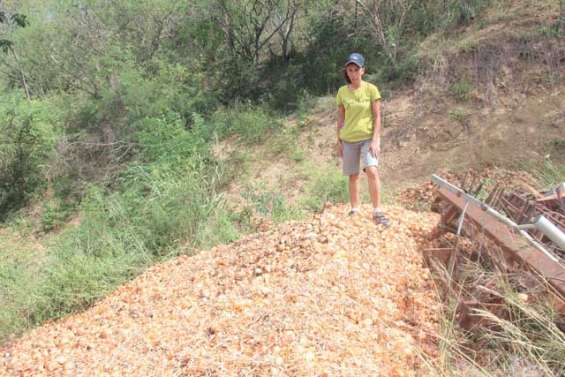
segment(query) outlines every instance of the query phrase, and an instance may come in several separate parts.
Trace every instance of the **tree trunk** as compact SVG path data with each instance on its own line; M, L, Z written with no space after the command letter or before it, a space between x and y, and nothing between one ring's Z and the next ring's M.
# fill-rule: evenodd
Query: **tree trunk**
M21 76L22 85L23 85L25 91L26 97L29 101L31 101L31 97L28 85L22 68L19 62L18 56L14 48L10 47L10 51L11 51L14 57L16 64L16 65Z
M294 28L294 24L296 16L298 9L295 3L293 3L293 7L292 12L290 16L290 21L282 37L283 41L282 45L282 49L283 59L284 63L288 63L290 59L289 42ZM289 6L290 8L290 3Z

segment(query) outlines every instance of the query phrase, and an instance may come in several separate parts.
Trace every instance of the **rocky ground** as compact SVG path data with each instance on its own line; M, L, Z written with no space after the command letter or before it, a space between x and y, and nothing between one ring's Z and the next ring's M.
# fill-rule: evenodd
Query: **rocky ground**
M440 219L433 213L413 212L397 207L387 207L393 225L383 230L370 222L370 207L364 207L360 215L349 217L345 206L328 206L323 213L305 221L286 223L270 230L249 236L233 244L216 247L193 256L183 256L153 267L88 310L45 325L32 331L0 350L0 375L13 376L101 376L408 376L429 375L424 362L437 356L437 341L439 306L429 271L423 266L421 252Z

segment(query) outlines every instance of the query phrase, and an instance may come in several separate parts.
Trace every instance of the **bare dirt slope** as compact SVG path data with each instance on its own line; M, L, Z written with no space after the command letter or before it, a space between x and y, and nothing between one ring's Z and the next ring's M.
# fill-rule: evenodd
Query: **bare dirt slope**
M392 98L383 101L383 122L382 153L380 157L380 170L384 191L394 194L428 180L432 174L442 171L462 172L472 168L481 170L490 167L499 167L514 170L526 170L539 165L548 158L557 166L565 165L565 84L547 89L543 87L529 88L529 95L519 93L501 94L496 105L479 105L472 102L462 104L448 98L423 98L417 90L396 93ZM340 161L335 153L336 137L336 112L333 97L318 98L307 118L298 127L296 118L288 120L285 127L298 128L297 137L291 141L297 145L282 153L274 152L271 141L254 149L249 162L251 176L247 179L255 184L280 193L292 204L298 201L313 178L312 173L340 172ZM234 181L227 193L231 202L241 202L241 193L246 179ZM236 149L237 141L227 140L217 149ZM302 154L300 160L295 159L296 149Z
M363 215L348 217L344 206L335 206L306 221L286 223L270 231L249 236L231 245L218 247L191 257L181 257L153 267L88 310L37 328L0 350L0 375L21 376L89 375L136 376L405 376L426 375L421 357L434 358L436 350L438 307L429 273L423 266L419 251L438 222L437 215L411 212L397 207L388 208L394 226L386 230L378 228L369 221L370 208L363 208Z
M412 81L406 81L402 89L390 89L368 74L365 78L380 86L383 94L383 132L380 170L385 189L396 192L429 179L431 174L442 169L456 171L493 166L523 170L542 163L548 157L554 165L565 166L565 39L557 36L554 29L560 13L558 1L541 1L517 0L490 7L477 21L448 32L430 35L418 47L419 73ZM297 139L302 156L299 164L293 151L280 154L255 153L252 163L253 179L281 191L291 202L300 195L309 179L308 174L302 174L299 165L306 161L319 170L339 170L339 162L334 154L336 135L336 109L334 97L329 96L312 103L305 121L290 120L286 126L301 124ZM270 152L268 142L263 152Z
M471 104L461 105L444 98L441 107L429 100L420 99L416 91L399 93L389 100L383 101L384 124L382 141L381 172L386 184L404 188L429 178L432 173L442 169L455 169L462 170L487 166L524 167L527 162L540 161L548 154L556 164L565 164L565 85L550 90L538 89L528 96L518 94L502 97L498 106L475 106ZM329 99L324 99L325 104L312 114L308 126L314 135L312 143L306 133L302 137L301 144L306 152L306 158L321 166L325 163L336 165L335 142L336 109L328 105Z

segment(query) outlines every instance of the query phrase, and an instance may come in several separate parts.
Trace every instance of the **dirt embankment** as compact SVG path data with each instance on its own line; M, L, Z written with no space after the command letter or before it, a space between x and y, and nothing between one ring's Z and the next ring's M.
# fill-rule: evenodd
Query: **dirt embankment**
M387 208L393 224L389 229L380 229L370 222L370 207L363 208L362 215L347 217L345 206L335 206L307 221L283 224L279 228L249 236L231 245L218 247L191 257L181 257L153 267L130 283L123 286L89 310L43 326L26 334L20 339L2 349L0 355L0 375L117 375L161 376L170 375L210 376L405 376L426 375L420 356L435 358L438 308L429 271L423 267L420 251L438 222L438 215L411 212L397 207Z

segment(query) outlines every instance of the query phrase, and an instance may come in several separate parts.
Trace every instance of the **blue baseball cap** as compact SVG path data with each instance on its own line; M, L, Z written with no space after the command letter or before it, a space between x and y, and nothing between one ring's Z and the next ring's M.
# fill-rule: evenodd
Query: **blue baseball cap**
M348 57L346 61L345 66L352 63L355 64L361 68L363 68L365 64L365 60L363 56L359 53L351 53Z

